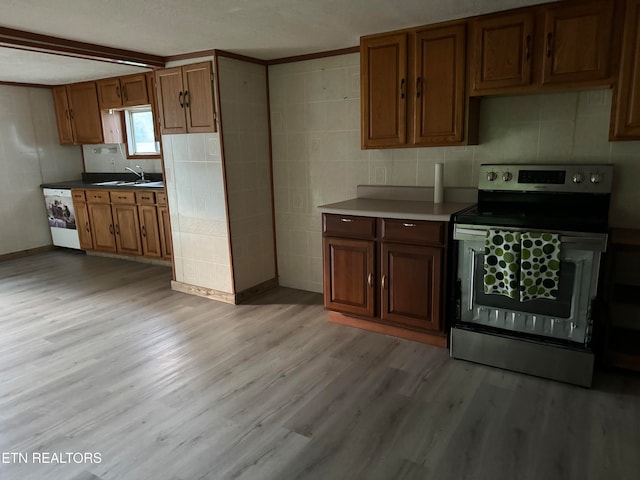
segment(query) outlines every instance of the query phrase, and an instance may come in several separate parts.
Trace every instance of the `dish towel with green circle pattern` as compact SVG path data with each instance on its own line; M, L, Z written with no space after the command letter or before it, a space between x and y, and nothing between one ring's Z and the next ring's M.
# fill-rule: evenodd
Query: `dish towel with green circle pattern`
M514 232L490 229L486 232L485 243L484 268L484 293L504 295L514 299L518 298L519 284L520 256L521 237L519 232Z
M539 232L522 232L521 237L520 291L520 301L524 301L542 298L557 299L560 268L560 236L556 234Z

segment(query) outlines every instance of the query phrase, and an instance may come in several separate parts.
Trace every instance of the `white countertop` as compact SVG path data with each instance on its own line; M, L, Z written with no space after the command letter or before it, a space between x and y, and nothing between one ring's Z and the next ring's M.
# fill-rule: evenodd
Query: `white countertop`
M450 221L451 215L475 203L451 202L435 203L431 201L377 199L371 198L355 198L345 201L318 206L322 212L331 214L364 216L414 220L441 221Z

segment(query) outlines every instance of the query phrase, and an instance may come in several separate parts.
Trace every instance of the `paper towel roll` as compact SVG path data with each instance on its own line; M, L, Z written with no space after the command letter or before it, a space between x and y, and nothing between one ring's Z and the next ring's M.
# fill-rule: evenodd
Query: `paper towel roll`
M434 203L443 203L443 167L444 169L443 163L436 163L435 166L434 192Z

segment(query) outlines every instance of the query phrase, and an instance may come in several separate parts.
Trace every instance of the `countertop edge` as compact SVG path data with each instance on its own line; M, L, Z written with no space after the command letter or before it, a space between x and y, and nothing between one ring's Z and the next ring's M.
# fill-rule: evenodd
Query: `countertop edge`
M475 204L468 202L446 202L437 204L429 201L395 200L391 201L379 199L359 198L353 198L346 201L323 205L316 207L323 213L345 215L364 216L380 218L384 218L449 222L454 214ZM381 202L385 203L381 209Z

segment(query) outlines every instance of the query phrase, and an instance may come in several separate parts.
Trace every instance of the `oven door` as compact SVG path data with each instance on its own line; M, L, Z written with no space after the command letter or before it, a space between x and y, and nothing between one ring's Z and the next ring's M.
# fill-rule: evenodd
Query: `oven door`
M592 302L596 295L601 254L606 250L607 235L596 233L560 232L561 240L559 293L556 300L540 299L523 302L500 295L484 293L483 279L485 238L490 226L466 225L460 224L454 226L454 238L458 246L458 289L456 297L456 324L501 333L509 333L519 336L551 340L572 345L589 345L592 325L591 314ZM513 231L540 231L531 229L508 228Z

